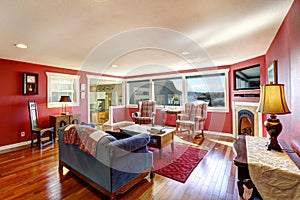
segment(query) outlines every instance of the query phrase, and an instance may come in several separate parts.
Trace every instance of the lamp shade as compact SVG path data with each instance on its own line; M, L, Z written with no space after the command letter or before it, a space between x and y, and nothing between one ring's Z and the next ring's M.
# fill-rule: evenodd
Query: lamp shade
M259 105L257 111L262 113L269 114L286 114L291 113L291 112L288 107L286 102L284 90L284 84L266 84L261 86L261 93Z
M61 96L60 100L58 101L61 102L71 102L70 96Z

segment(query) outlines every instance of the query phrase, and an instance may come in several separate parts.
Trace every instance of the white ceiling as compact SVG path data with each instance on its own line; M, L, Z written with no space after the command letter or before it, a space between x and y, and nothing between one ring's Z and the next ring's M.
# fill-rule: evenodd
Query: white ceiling
M0 57L10 59L67 68L120 76L127 76L159 72L233 64L240 61L265 54L268 48L290 7L294 0L41 0L0 0ZM29 49L19 49L14 46L15 43L24 43L28 45ZM117 65L117 68L112 68L111 65ZM190 52L184 56L182 52Z

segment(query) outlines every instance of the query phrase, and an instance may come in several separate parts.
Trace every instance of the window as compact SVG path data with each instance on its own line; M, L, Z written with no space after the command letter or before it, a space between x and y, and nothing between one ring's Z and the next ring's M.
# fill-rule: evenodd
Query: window
M70 75L66 74L54 73L46 72L48 81L48 107L59 107L62 105L59 101L61 96L70 96L71 101L68 105L74 106L78 106L79 104L79 80L80 76L76 75Z
M212 74L196 76L190 76L186 77L188 90L187 91L187 98L188 102L191 102L197 100L202 100L208 102L209 107L227 107L228 102L227 101L227 92L226 87L227 89L226 74L224 73L215 73L217 74Z
M139 101L148 100L150 99L150 81L148 80L142 80L144 81L140 81L128 82L127 86L129 94L129 104L138 104Z
M154 90L155 100L157 105L180 106L182 105L182 78L180 77L181 78L177 78L159 79L153 80L154 84Z

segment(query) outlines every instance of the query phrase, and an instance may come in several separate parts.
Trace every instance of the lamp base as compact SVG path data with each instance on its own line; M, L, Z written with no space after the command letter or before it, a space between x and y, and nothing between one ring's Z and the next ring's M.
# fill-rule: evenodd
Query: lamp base
M61 115L68 115L70 113L68 112L62 112Z
M275 139L271 137L269 140L269 142L267 144L267 150L275 150L281 152L283 152L282 149L277 140L277 138Z
M270 115L270 117L264 122L264 126L265 126L268 133L270 137L269 136L269 141L267 144L267 150L275 150L281 152L282 152L282 149L278 142L277 138L282 130L282 124L281 124L279 119L275 117L277 116L275 115Z

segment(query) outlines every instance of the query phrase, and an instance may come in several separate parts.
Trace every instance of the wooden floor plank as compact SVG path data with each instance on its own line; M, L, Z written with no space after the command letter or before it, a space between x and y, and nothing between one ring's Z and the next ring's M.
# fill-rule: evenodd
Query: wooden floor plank
M108 198L72 173L65 169L62 177L58 172L58 143L47 146L47 148L40 150L36 147L32 148L26 146L0 152L0 199L63 199L90 199L108 199ZM209 151L203 159L194 170L191 175L185 183L181 183L157 174L152 180L145 180L141 182L124 194L118 196L118 199L125 200L137 199L144 200L158 200L167 199L184 200L203 199L207 200L218 199L239 199L236 183L236 168L232 162L234 155L232 148L233 139L210 135L206 135L205 138L197 137L193 140L189 137L181 133L181 139L194 145L198 145L198 148L205 149Z

